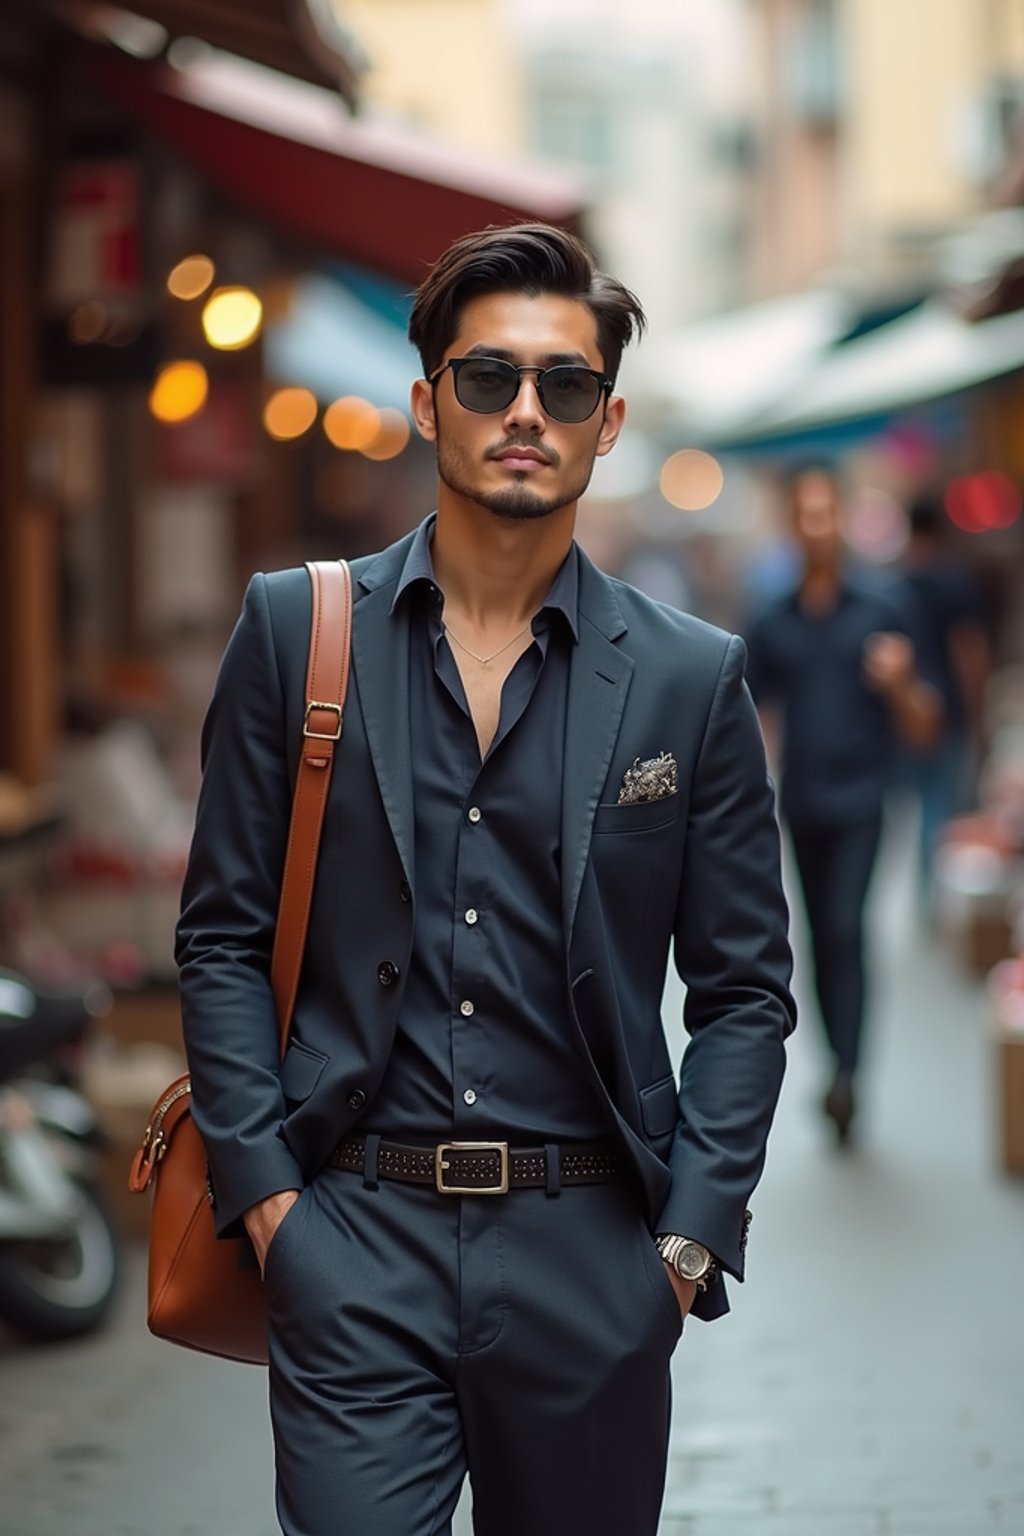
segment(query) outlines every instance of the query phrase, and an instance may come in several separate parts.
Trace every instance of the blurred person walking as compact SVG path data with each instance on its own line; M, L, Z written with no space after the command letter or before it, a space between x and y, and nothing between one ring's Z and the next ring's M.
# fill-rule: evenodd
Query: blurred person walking
M826 467L809 467L793 475L787 486L791 531L802 561L796 587L773 601L757 619L749 634L748 682L760 711L771 756L780 758L780 806L790 832L810 930L816 994L833 1068L823 1106L842 1146L849 1141L855 1112L855 1077L859 1063L866 1001L863 913L880 840L885 793L894 774L901 742L923 751L935 741L941 718L940 696L915 665L915 647L921 644L907 603L849 565L843 544L840 486L834 471Z
M922 895L926 908L930 907L932 867L937 840L943 824L973 802L977 768L984 750L984 699L990 668L990 650L984 594L973 572L951 554L948 542L949 522L939 497L924 494L911 504L908 513L910 535L903 568L904 579L912 592L926 632L945 713L940 737L930 748L911 755L911 774L920 802L920 860Z
M443 256L418 290L409 331L425 367L411 394L416 427L438 453L438 510L390 550L354 562L353 682L330 797L290 1047L279 1065L269 969L304 691L310 600L305 571L254 576L224 660L204 733L204 776L177 940L195 1117L208 1149L218 1231L249 1234L266 1283L279 1520L288 1536L442 1536L469 1470L477 1536L655 1536L663 1491L669 1430L669 1360L687 1312L709 1320L727 1311L724 1274L743 1279L749 1197L760 1176L794 1011L773 799L756 714L743 682L743 642L654 602L596 570L573 541L578 498L623 425L624 401L613 390L621 350L644 322L638 302L564 231L518 225L465 237ZM684 1023L692 1036L676 1083L659 1013L669 951L688 986Z

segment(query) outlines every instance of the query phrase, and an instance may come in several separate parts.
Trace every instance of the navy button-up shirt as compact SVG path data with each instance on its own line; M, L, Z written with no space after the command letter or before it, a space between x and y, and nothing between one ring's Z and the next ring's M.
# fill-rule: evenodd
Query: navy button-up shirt
M483 760L460 675L441 623L443 602L431 560L432 520L423 526L410 549L392 608L410 604L410 666L415 816L416 911L411 965L388 1069L367 1119L383 1135L531 1143L593 1139L607 1131L595 1095L584 1077L569 1015L561 901L561 799L569 657L577 637L578 555L574 545L533 622L533 642L515 663L503 686L497 732Z

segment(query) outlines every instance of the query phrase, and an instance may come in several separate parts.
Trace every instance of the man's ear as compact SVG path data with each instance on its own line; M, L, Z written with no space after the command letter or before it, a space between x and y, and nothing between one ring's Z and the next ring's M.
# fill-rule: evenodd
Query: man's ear
M434 390L426 379L418 379L413 383L411 391L411 413L417 430L422 438L430 442L436 441L437 431Z
M624 423L626 407L624 397L612 395L607 402L597 442L596 452L597 456L603 456L609 452L619 437Z

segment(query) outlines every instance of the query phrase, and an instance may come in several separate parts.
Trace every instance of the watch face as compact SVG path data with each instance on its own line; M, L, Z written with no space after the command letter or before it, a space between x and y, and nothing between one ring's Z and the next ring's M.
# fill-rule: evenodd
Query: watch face
M687 1241L680 1248L675 1260L677 1270L683 1278L694 1281L700 1280L710 1266L710 1253L704 1245L694 1241Z

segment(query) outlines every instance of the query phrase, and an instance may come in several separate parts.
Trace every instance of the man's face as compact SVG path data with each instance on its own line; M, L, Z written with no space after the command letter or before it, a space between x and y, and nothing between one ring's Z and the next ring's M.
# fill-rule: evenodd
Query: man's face
M819 471L812 471L799 476L792 488L792 522L794 534L809 568L818 569L834 568L840 562L842 554L841 514L837 487L830 475Z
M592 416L582 423L562 424L546 414L540 402L534 373L522 374L519 392L507 407L492 414L478 414L463 407L456 398L451 368L440 374L434 388L421 379L413 387L412 408L419 431L428 441L436 441L439 477L448 492L513 522L541 518L577 501L588 485L595 457L609 452L621 429L625 405L619 397L602 398ZM573 363L604 372L604 363L597 345L596 320L584 304L561 295L500 292L470 300L459 315L458 330L442 361L471 355L499 357L516 364L544 367Z

